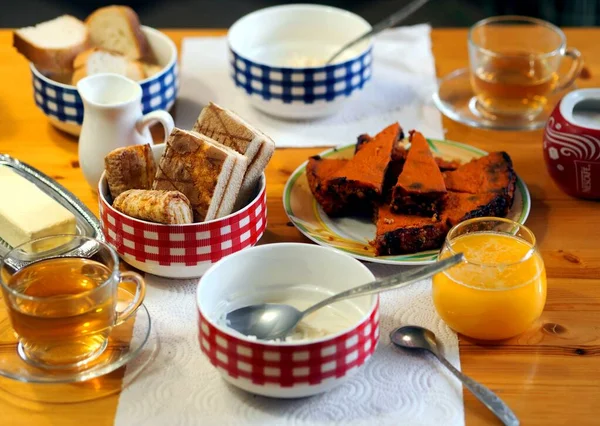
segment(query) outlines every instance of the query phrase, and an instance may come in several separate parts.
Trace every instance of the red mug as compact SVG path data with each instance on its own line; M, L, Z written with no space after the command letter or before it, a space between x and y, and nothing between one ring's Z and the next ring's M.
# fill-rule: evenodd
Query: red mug
M544 159L549 173L557 185L566 193L574 197L589 199L600 199L600 89L581 89L569 93L557 104L547 122L544 133L543 142Z

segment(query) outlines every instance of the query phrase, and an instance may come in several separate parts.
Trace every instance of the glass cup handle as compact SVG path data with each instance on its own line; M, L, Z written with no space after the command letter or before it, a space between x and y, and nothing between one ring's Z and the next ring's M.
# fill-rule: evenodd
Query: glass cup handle
M578 49L572 48L567 48L563 56L572 58L573 62L566 76L561 79L555 90L556 92L561 91L573 84L575 80L579 75L583 66L583 59L581 54Z
M145 282L142 276L134 272L124 271L126 272L121 272L121 278L119 284L120 287L124 282L130 281L136 283L136 292L134 298L124 310L117 312L115 325L119 325L128 319L133 315L142 303L146 292Z

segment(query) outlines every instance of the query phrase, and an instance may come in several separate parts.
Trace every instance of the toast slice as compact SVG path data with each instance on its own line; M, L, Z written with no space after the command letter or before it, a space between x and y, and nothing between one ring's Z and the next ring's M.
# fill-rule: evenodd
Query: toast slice
M13 32L13 46L40 70L46 72L63 73L73 70L73 61L78 54L88 48L90 41L90 35L87 27L81 20L69 15L64 15L57 18L29 27L18 29Z
M117 52L132 60L146 60L153 62L151 51L146 37L141 28L138 16L129 6L112 6L99 8L86 18L86 23L89 29L91 42L94 46L103 48L103 49Z
M107 182L113 199L123 192L132 189L148 189L152 188L153 183L156 172L156 167L151 147L148 143L144 145L137 145L118 148L110 152L105 158L105 167Z
M73 74L71 84L76 85L78 81L87 76L102 73L116 73L127 77L135 81L143 80L146 76L145 71L140 61L130 60L120 54L107 51L97 48L92 48L81 53L75 58L73 66L75 70Z
M244 166L235 166L237 161L241 161L243 165L243 157L234 151L223 146L205 135L174 128L167 140L165 150L160 160L153 186L154 190L177 190L184 194L190 201L194 214L194 221L199 222L215 219L221 214L227 214L232 198L236 198L239 191L240 171Z
M236 151L246 157L248 161L248 167L243 180L236 208L240 208L247 203L254 191L259 179L275 151L275 145L271 138L248 123L232 111L225 109L214 103L210 102L207 106L203 108L193 127L193 131L203 134Z
M429 148L428 142L420 132L412 131L410 135L411 146L400 174L392 193L391 209L395 212L425 216L431 216L440 212L447 191L442 174Z

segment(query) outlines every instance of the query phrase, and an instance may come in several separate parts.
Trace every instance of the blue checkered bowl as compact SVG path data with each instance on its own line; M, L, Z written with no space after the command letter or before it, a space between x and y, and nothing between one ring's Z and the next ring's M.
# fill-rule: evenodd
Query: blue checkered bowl
M169 110L173 105L176 99L179 86L177 62L177 48L171 39L156 29L143 26L142 30L146 35L159 64L163 66L162 71L149 78L139 82L142 88L142 105L144 114L160 109ZM36 104L45 114L54 126L68 133L78 136L80 132L83 119L84 107L80 96L75 86L61 83L51 79L40 71L32 64L30 64L34 90L34 97Z
M228 32L231 75L235 84L252 105L269 114L284 118L303 119L323 117L337 112L344 104L357 97L371 78L372 58L372 41L368 40L356 46L328 66L323 65L330 55L346 43L371 29L370 24L359 16L341 9L326 6L297 4L270 7L248 14L236 22Z

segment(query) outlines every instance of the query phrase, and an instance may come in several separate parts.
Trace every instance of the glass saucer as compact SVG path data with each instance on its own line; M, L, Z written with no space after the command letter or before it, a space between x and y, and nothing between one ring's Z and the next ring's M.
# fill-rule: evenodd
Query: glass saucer
M433 94L433 100L437 108L450 119L472 127L497 130L511 130L516 131L542 129L557 103L565 94L574 89L574 86L550 96L549 101L542 111L534 117L514 116L503 116L480 112L470 82L470 73L468 69L464 68L453 71L439 80L438 91Z
M0 300L0 389L9 394L28 400L56 403L79 402L103 397L120 391L135 379L148 363L153 359L158 347L158 338L151 326L151 321L147 308L142 304L133 317L112 329L106 350L98 357L85 366L77 369L45 369L36 367L23 360L18 353L18 341L9 321L4 303ZM121 309L131 301L133 295L119 287L118 296L118 309Z

